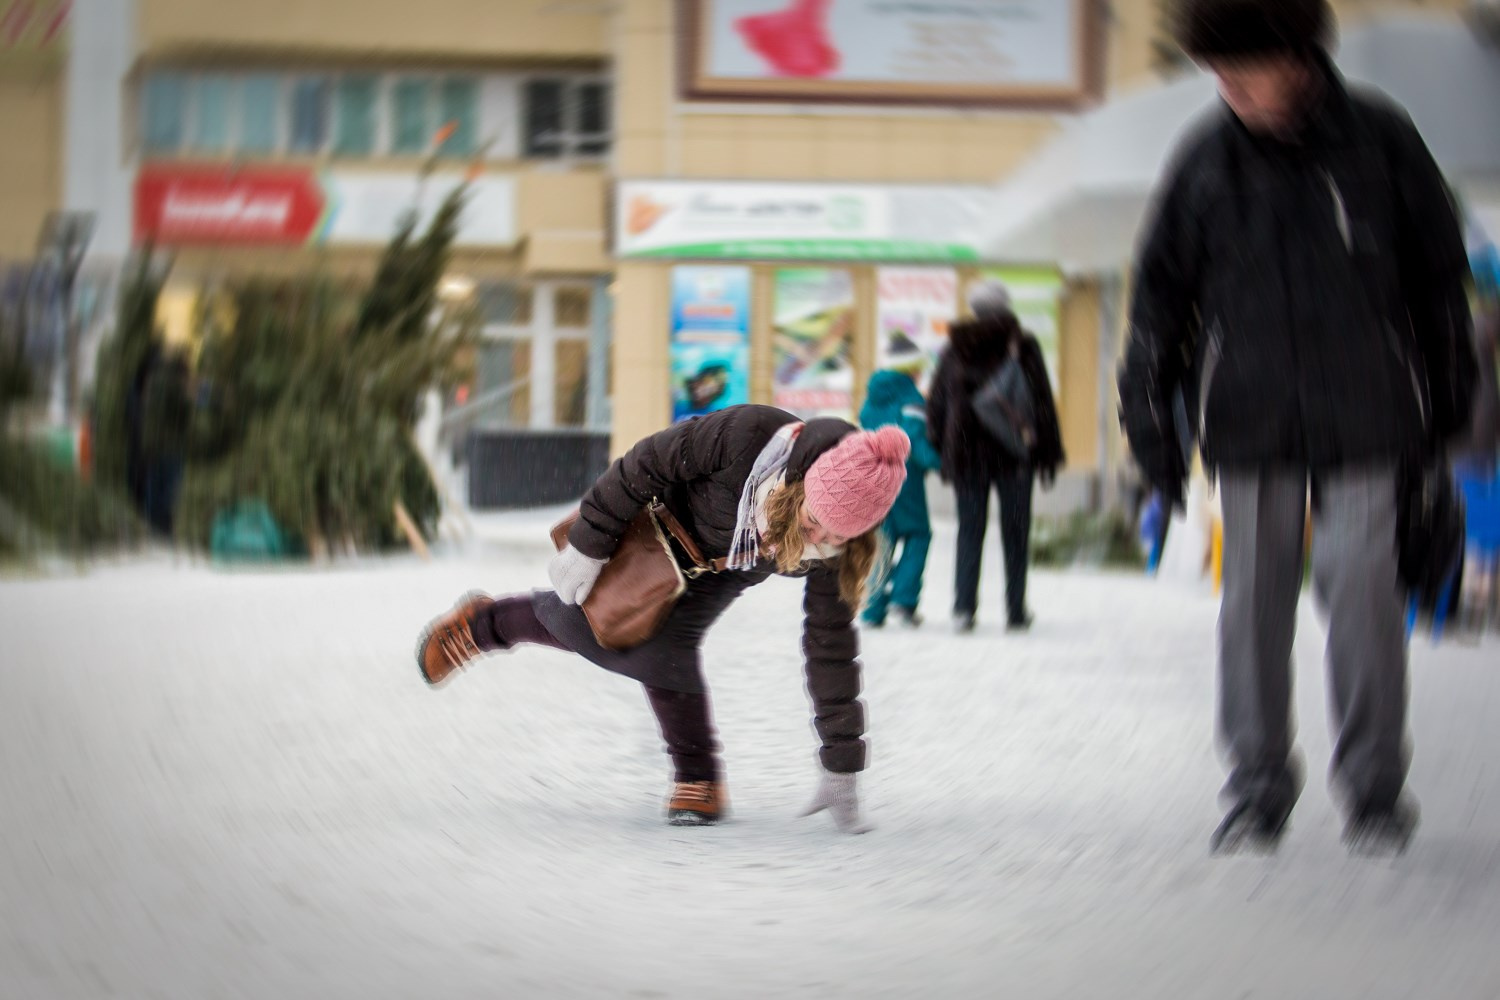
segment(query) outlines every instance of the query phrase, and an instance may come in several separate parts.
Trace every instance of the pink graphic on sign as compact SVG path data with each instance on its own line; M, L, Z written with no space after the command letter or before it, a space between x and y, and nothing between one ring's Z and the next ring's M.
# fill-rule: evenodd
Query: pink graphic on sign
M794 0L790 7L781 11L738 19L736 25L749 47L766 61L778 73L785 76L810 78L826 76L838 68L841 57L828 38L827 13L832 0Z

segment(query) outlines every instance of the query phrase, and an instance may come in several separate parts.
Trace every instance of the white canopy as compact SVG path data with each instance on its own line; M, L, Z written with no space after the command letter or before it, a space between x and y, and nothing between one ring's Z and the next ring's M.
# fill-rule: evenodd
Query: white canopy
M1068 122L1062 133L1000 186L986 244L989 256L1003 260L1053 261L1074 272L1116 271L1128 261L1151 193L1180 134L1191 120L1218 98L1207 74L1195 73L1170 83L1125 95ZM1500 50L1487 46L1459 20L1396 14L1351 28L1341 39L1335 62L1350 81L1372 83L1402 104L1410 113L1447 176L1485 219L1500 211Z

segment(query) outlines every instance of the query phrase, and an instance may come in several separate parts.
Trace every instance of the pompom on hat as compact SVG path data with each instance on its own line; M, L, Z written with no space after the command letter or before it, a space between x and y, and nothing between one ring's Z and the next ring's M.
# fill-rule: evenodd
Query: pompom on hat
M888 514L906 478L906 463L911 447L907 434L897 426L886 426L874 431L861 431L848 435L813 461L805 477L807 510L829 531L846 538L854 538L876 527Z

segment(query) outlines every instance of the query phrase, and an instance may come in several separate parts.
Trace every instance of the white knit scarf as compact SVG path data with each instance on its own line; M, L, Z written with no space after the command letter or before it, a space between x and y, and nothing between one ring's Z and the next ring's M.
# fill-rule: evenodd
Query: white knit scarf
M748 570L755 566L760 557L759 534L756 522L756 495L758 487L765 481L781 474L787 465L797 436L803 425L799 422L783 425L767 443L757 457L743 488L737 511L736 524L726 566L732 570Z

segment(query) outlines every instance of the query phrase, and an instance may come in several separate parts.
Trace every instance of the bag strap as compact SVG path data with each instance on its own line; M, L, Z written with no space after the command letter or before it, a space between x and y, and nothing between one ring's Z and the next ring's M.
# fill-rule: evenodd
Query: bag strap
M705 559L697 543L666 506L654 498L648 506L649 512L675 539L693 562L693 566L683 571L690 577L696 577L706 573L716 573L723 572L727 565L727 558L720 558L710 561Z

